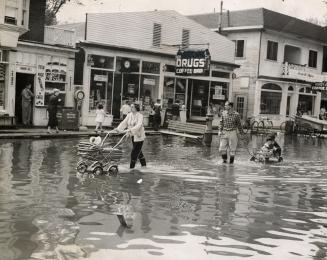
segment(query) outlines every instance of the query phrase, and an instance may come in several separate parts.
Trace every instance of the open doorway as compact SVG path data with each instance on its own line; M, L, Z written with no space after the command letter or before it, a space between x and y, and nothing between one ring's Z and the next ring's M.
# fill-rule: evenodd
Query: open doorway
M15 113L16 123L17 125L21 125L23 124L22 119L22 98L21 94L27 83L31 83L32 86L31 91L34 92L34 75L32 74L18 73L16 73L16 87L15 106ZM33 114L31 111L31 122L33 122ZM33 101L32 99L31 106L32 112L33 110Z

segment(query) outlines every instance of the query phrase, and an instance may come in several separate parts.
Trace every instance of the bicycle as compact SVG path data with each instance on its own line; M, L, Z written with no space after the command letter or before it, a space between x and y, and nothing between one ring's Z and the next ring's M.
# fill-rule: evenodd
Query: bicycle
M254 132L265 132L271 130L273 127L273 123L269 118L265 117L260 117L258 121L256 120L253 122L251 126L251 130Z
M300 117L297 118L293 116L289 118L291 119L285 121L281 123L280 128L281 132L285 132L283 133L288 134L302 135L310 137L319 137L320 135L320 133L318 132L308 123L301 121Z

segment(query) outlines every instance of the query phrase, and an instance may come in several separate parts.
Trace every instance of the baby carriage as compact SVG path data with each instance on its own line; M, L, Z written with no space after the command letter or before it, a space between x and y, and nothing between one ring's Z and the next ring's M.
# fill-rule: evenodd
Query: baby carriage
M108 132L102 142L100 137L91 137L89 142L80 142L78 146L78 154L81 158L77 165L77 171L80 173L92 172L95 175L101 175L107 173L110 175L118 175L118 163L122 156L122 151L117 148L122 142L126 135L121 138L117 144L112 147L104 145L105 140L107 139L112 132Z

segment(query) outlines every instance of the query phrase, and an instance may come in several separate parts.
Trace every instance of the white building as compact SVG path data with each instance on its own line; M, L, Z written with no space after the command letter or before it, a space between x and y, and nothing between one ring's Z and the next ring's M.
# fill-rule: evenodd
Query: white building
M83 105L82 122L85 126L94 124L95 110L98 103L104 104L105 110L118 119L122 100L136 100L142 103L146 112L151 102L155 102L158 97L162 101L164 108L169 109L171 104L177 99L186 105L189 120L204 120L210 103L219 106L227 99L231 97L231 79L234 68L238 67L234 62L234 46L233 42L186 17L174 11L153 11L147 12L111 13L103 14L87 14L86 23L81 24L63 25L62 28L70 28L85 33L82 37L77 34L77 39L85 38L78 45L80 52L76 55L75 82L83 86L86 96ZM211 61L210 72L208 76L175 76L175 57L178 50L184 48L201 50L208 49L211 55ZM131 65L127 70L125 64Z
M75 45L74 32L50 27L44 28L45 6L46 0L0 0L0 126L7 126L20 125L22 116L21 99L21 93L27 83L31 83L33 91L35 95L32 106L32 125L45 126L48 120L46 111L48 98L54 88L61 89L62 105L72 107L74 106L74 92L73 94Z
M220 27L219 14L209 14L197 15L188 17L215 31L219 31L235 42L235 62L241 66L235 73L233 84L233 95L237 110L245 117L256 116L266 116L274 121L274 125L278 125L288 116L296 114L298 108L305 114L317 116L319 112L320 106L327 106L327 95L311 90L311 84L317 82L323 82L327 69L327 32L325 28L305 21L266 9L260 8L223 13Z

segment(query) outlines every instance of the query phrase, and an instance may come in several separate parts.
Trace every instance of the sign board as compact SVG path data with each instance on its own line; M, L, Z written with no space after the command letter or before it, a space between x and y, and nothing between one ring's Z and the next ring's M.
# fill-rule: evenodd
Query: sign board
M324 82L316 82L312 84L311 85L312 90L319 91L327 91L327 81L322 81Z
M213 97L213 99L218 100L225 100L225 95L214 94Z
M107 82L108 78L108 76L106 75L94 75L94 81L105 82Z
M210 54L208 49L204 50L179 50L177 53L175 61L175 68L176 66L175 73L176 75L193 76L209 76L210 68Z
M46 72L45 67L46 69L46 64L45 57L43 56L38 56L37 59L37 64L38 62L37 69L35 89L35 95L34 102L36 107L43 106L44 106L45 100L45 84Z
M309 82L321 82L323 78L324 77L320 74L315 73L309 68L305 66L292 64L286 62L283 64L282 73L283 77L285 78L289 78L306 81Z
M155 79L148 78L144 78L144 82L143 80L144 85L156 86L155 85Z

